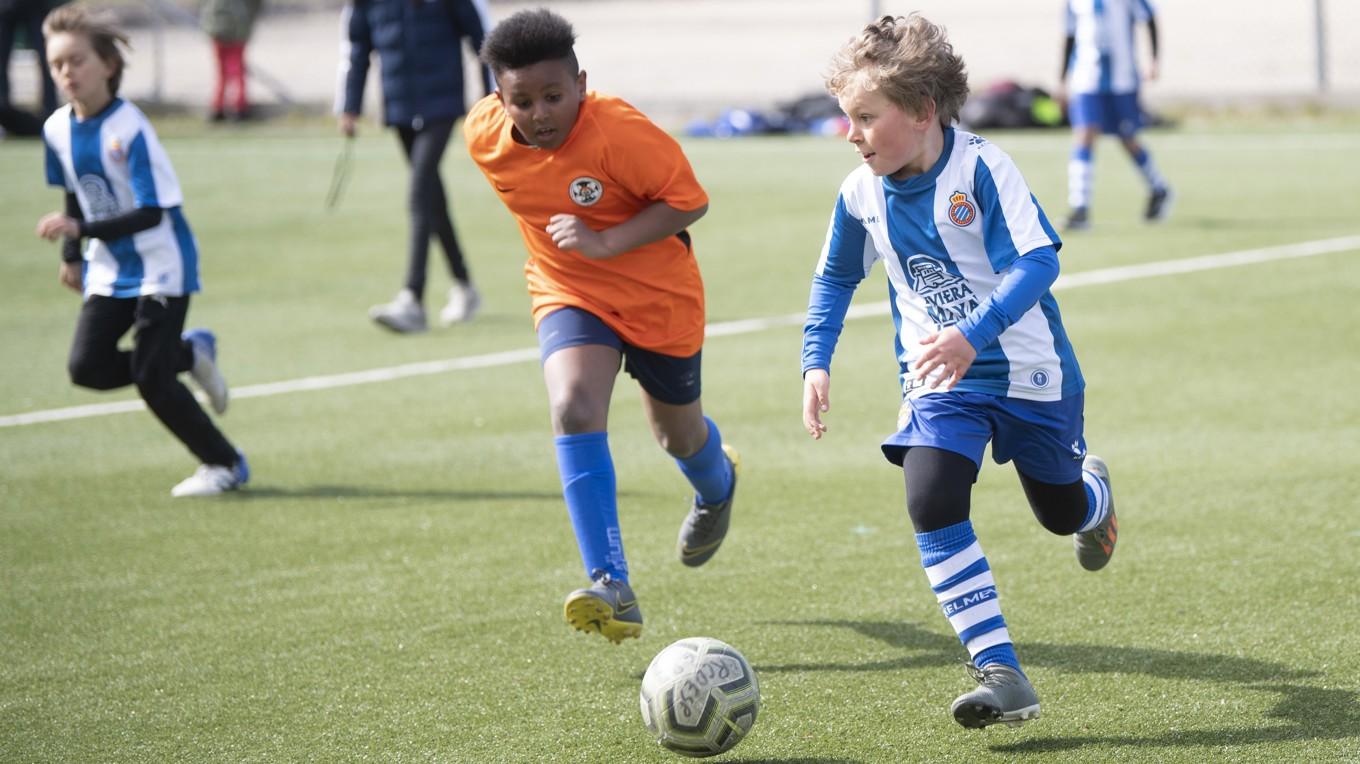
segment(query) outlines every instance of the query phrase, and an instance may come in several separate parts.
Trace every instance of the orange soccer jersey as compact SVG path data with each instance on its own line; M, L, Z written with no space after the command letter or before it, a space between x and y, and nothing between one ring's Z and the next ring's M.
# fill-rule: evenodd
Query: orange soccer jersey
M550 151L518 143L512 136L512 121L494 93L477 102L465 120L464 130L469 152L517 220L528 252L525 269L535 325L555 309L571 306L595 314L631 345L673 356L691 356L701 349L704 332L704 298L702 282L687 234L670 236L608 259L592 260L576 252L560 250L546 230L553 214L573 214L597 232L624 222L658 201L685 212L706 205L707 199L678 143L625 101L589 91L577 119L564 144Z

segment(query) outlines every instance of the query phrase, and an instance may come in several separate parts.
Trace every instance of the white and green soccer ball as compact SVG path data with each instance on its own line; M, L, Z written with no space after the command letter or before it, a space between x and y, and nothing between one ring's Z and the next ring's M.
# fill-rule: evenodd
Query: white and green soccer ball
M713 756L729 750L748 734L756 719L760 698L756 675L740 651L719 640L706 637L681 639L662 650L651 662L642 680L640 702L643 723L661 746L680 754L693 757Z

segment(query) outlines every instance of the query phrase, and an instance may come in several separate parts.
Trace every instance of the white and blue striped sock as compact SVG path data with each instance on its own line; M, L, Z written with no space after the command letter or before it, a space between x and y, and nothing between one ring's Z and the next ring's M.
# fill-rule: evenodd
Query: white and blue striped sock
M993 576L969 520L955 525L915 536L925 571L942 610L972 658L975 666L981 667L991 663L1000 663L1021 670L1001 612Z
M1087 532L1095 528L1106 519L1109 513L1111 492L1108 483L1089 470L1083 470L1082 477L1088 500L1088 512L1085 520L1077 532Z

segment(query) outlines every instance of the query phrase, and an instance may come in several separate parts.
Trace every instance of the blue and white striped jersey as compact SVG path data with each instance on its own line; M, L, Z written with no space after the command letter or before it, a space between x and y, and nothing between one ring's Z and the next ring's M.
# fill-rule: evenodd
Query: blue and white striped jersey
M1066 33L1074 38L1072 58L1069 64L1069 91L1073 94L1106 93L1137 93L1140 80L1137 62L1134 32L1137 23L1149 21L1155 13L1150 0L1067 0L1066 15Z
M179 296L200 290L196 241L181 210L182 194L175 172L151 125L142 112L130 102L115 98L100 114L79 121L68 103L47 119L43 129L47 182L75 194L85 220L97 221L128 213L138 208L159 207L165 210L160 223L151 229L108 241L91 237L85 249L84 294L127 298L153 294Z
M942 155L929 172L903 181L873 175L867 165L854 170L842 184L817 268L805 337L804 368L827 368L853 291L880 259L887 270L897 356L904 395L928 394L923 384L909 382L913 364L920 352L919 340L962 321L986 302L1015 261L1033 251L1055 252L1062 244L1012 160L1001 150L975 134L946 128ZM1037 300L981 351L955 390L1042 401L1059 400L1082 391L1084 383L1052 293L1045 288Z

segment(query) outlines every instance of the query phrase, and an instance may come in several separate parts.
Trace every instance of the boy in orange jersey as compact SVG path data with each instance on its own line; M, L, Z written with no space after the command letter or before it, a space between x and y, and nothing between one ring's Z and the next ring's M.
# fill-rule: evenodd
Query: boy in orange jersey
M642 616L631 587L619 529L614 472L606 431L610 397L620 365L641 384L644 408L658 443L673 457L697 493L679 534L678 553L682 564L700 566L718 550L729 524L738 460L700 404L700 357L705 325L703 287L687 229L706 212L708 199L676 141L625 102L589 91L574 52L575 33L567 21L543 9L516 13L497 26L486 39L480 55L496 76L499 90L474 105L463 126L469 151L519 225L528 253L525 269L539 341L565 501L591 585L567 595L564 618L578 630L597 632L616 643L641 634Z

